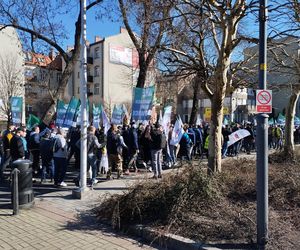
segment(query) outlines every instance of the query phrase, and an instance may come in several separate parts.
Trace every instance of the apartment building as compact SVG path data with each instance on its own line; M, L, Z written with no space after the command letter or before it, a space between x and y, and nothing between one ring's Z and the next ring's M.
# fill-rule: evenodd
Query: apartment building
M138 55L126 29L121 28L119 34L103 38L96 36L94 42L89 44L87 48L87 76L87 89L90 105L93 103L102 103L108 111L112 112L113 106L116 104L124 104L131 108L131 106L133 95L133 89L136 85L139 70L138 65ZM80 98L80 61L75 65L73 73L69 80L64 96L65 101L69 101L72 96ZM155 77L154 70L150 69L147 79L146 85L153 85Z
M62 60L60 56L56 56L52 49L49 54L50 55L46 55L30 52L25 52L25 81L26 79L25 87L25 95L26 99L25 103L26 111L26 116L33 114L39 117L43 117L48 108L52 101L52 95L54 91L57 87L61 79L62 71Z
M268 44L267 59L268 70L267 75L267 89L272 90L272 94L273 96L272 101L273 111L275 116L285 111L291 94L294 87L300 84L300 73L299 69L300 51L299 43L300 45L300 40L295 38L283 38L274 41ZM249 68L258 65L258 56L259 46L254 46L244 50L244 55L246 60L252 58L248 63ZM298 101L296 109L296 115L299 116L300 114L300 102ZM258 74L256 74L254 81L258 83Z

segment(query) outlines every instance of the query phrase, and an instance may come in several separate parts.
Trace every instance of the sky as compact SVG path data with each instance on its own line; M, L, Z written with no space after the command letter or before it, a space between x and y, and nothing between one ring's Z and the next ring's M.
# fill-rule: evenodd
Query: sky
M95 10L92 9L87 12L87 38L91 43L94 42L94 37L97 35L101 37L102 38L117 34L120 32L120 27L124 26L121 20L112 22L106 17L104 17L100 20L95 18L96 14ZM67 46L73 46L74 41L75 21L76 17L77 19L77 15L75 18L74 14L70 14L65 16L64 21L65 26L68 32L69 39L63 42L63 47L65 50Z

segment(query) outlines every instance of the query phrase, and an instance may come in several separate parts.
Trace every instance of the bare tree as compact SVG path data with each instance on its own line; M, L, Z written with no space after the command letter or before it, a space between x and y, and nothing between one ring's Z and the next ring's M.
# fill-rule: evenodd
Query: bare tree
M66 64L66 65L62 73L61 81L56 90L54 96L53 101L44 116L44 122L49 123L52 118L57 100L62 98L66 86L69 78L72 74L75 62L77 61L80 53L81 14L79 13L75 22L74 48L70 54L62 48L61 41L64 40L66 33L61 21L57 21L59 17L58 15L65 15L73 6L77 7L81 0L74 4L74 1L67 0L59 1L49 1L37 0L31 1L11 0L0 1L0 22L4 25L1 29L8 27L14 27L24 34L22 37L24 41L28 41L32 50L35 51L35 45L40 44L37 42L42 42L42 44L55 48L62 57ZM101 0L96 0L91 2L87 7L87 11L103 1Z
M170 20L170 13L172 6L172 1L156 0L142 0L138 1L128 0L118 0L124 24L135 47L137 51L139 60L139 73L136 86L141 88L145 87L147 77L147 73L154 59L156 53L163 42L165 33L168 26L167 25Z
M226 1L181 1L177 6L178 15L184 20L179 23L178 31L185 27L180 39L167 49L173 52L173 57L169 61L181 66L188 72L193 72L195 76L194 83L198 83L211 101L212 107L212 114L210 126L209 155L208 164L210 173L221 172L221 150L222 146L221 141L222 136L221 131L223 119L223 113L224 99L227 93L231 93L232 89L238 87L241 81L237 81L234 76L237 72L237 69L242 67L241 63L235 63L235 70L232 66L231 57L234 51L243 40L238 28L241 21L246 16L249 9L253 4L252 0L248 3L246 0Z
M7 120L9 125L11 120L11 110L10 101L11 97L16 96L24 96L24 85L23 72L17 62L18 62L17 58L11 57L4 57L0 56L0 98L2 102L0 109L2 114Z

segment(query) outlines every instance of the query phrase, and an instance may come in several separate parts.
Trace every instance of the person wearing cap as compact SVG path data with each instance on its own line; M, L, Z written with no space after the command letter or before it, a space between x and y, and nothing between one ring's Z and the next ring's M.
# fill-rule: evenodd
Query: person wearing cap
M23 127L18 127L15 134L10 141L10 153L12 161L14 161L20 159L24 159L25 157L25 151L23 141L24 140L20 137L25 137L26 135L26 129Z
M66 138L65 140L66 133L64 129L60 128L57 130L57 134L54 140L53 151L54 167L54 184L55 186L66 187L67 185L64 181L66 173L67 167L67 155L68 157Z

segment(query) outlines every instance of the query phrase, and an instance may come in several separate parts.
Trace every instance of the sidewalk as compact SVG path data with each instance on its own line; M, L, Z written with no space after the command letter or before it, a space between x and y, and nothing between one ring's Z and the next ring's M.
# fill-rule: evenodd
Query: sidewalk
M91 208L99 201L99 198L107 193L120 193L127 189L135 180L139 179L146 178L147 174L134 174L121 180L101 181L95 186L94 190L90 191L85 199L81 200L72 199L72 190L76 187L67 178L68 188L53 188L52 184L38 185L34 185L35 197L35 206L29 210L21 210L19 215L13 217L10 202L10 193L8 187L0 186L0 249L109 249L126 249L130 250L141 249L158 249L158 248L144 244L138 239L129 238L121 234L115 233L108 227L98 224L96 220L90 212ZM73 177L73 173L68 171L68 177Z

